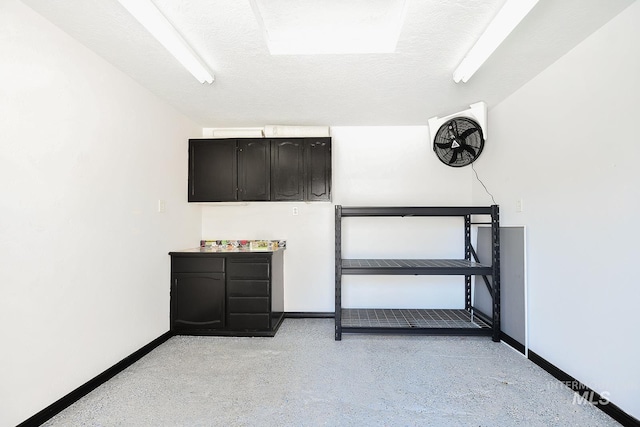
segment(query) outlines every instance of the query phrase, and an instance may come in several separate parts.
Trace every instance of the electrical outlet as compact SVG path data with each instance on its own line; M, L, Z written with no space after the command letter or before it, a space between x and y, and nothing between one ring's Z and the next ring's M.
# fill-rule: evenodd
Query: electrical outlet
M166 210L166 204L165 200L159 199L158 202L157 209L158 213L164 213Z
M293 216L297 216L299 214L299 210L298 207L293 207L292 210L292 214Z
M522 198L520 198L516 200L516 212L518 212L519 213L524 211L524 203Z

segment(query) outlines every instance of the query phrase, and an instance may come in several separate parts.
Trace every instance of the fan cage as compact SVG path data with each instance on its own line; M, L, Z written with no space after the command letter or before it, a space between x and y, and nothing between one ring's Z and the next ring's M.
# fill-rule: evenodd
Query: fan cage
M484 138L481 126L475 121L467 117L455 117L442 124L436 133L433 143L433 148L440 161L448 166L455 167L464 167L474 162L480 155L484 147Z

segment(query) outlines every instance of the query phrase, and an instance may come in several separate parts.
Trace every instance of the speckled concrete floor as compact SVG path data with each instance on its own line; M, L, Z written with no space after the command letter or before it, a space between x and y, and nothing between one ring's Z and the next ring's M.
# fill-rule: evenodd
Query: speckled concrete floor
M368 335L345 334L341 343L333 340L333 319L286 319L275 338L174 337L120 374L47 422L46 426L576 426L617 426L616 422L593 406L574 404L573 393L541 369L504 344L493 343L490 338Z

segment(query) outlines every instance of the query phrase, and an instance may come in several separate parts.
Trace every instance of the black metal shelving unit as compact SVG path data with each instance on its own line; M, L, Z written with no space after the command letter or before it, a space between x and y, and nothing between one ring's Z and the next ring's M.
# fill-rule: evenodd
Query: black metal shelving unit
M347 207L335 205L335 340L341 340L343 332L447 335L490 335L493 341L500 342L500 268L499 209L498 205L474 207ZM464 237L465 259L342 259L342 219L346 217L413 217L463 217L465 230ZM462 275L465 279L465 309L351 309L342 307L342 275ZM481 264L471 243L471 226L481 224L492 225L492 265ZM471 276L480 276L492 299L492 313L485 313L473 306L471 287Z

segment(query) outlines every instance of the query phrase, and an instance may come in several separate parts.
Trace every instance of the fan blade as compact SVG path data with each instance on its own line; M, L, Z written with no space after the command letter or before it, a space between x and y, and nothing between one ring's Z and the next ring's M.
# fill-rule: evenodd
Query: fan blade
M459 133L458 129L457 122L454 118L451 122L449 127L451 132L454 134L455 138L457 138L459 137Z
M448 164L454 164L457 160L458 155L458 151L454 150L453 153L452 157L449 161Z
M474 159L477 155L477 153L471 146L467 145L463 145L462 148L464 150L465 150L470 153L473 157Z
M460 136L463 139L465 139L473 133L479 131L479 129L475 127L473 127L464 131Z
M443 149L447 149L451 147L451 144L449 143L435 143L435 145L439 148Z

